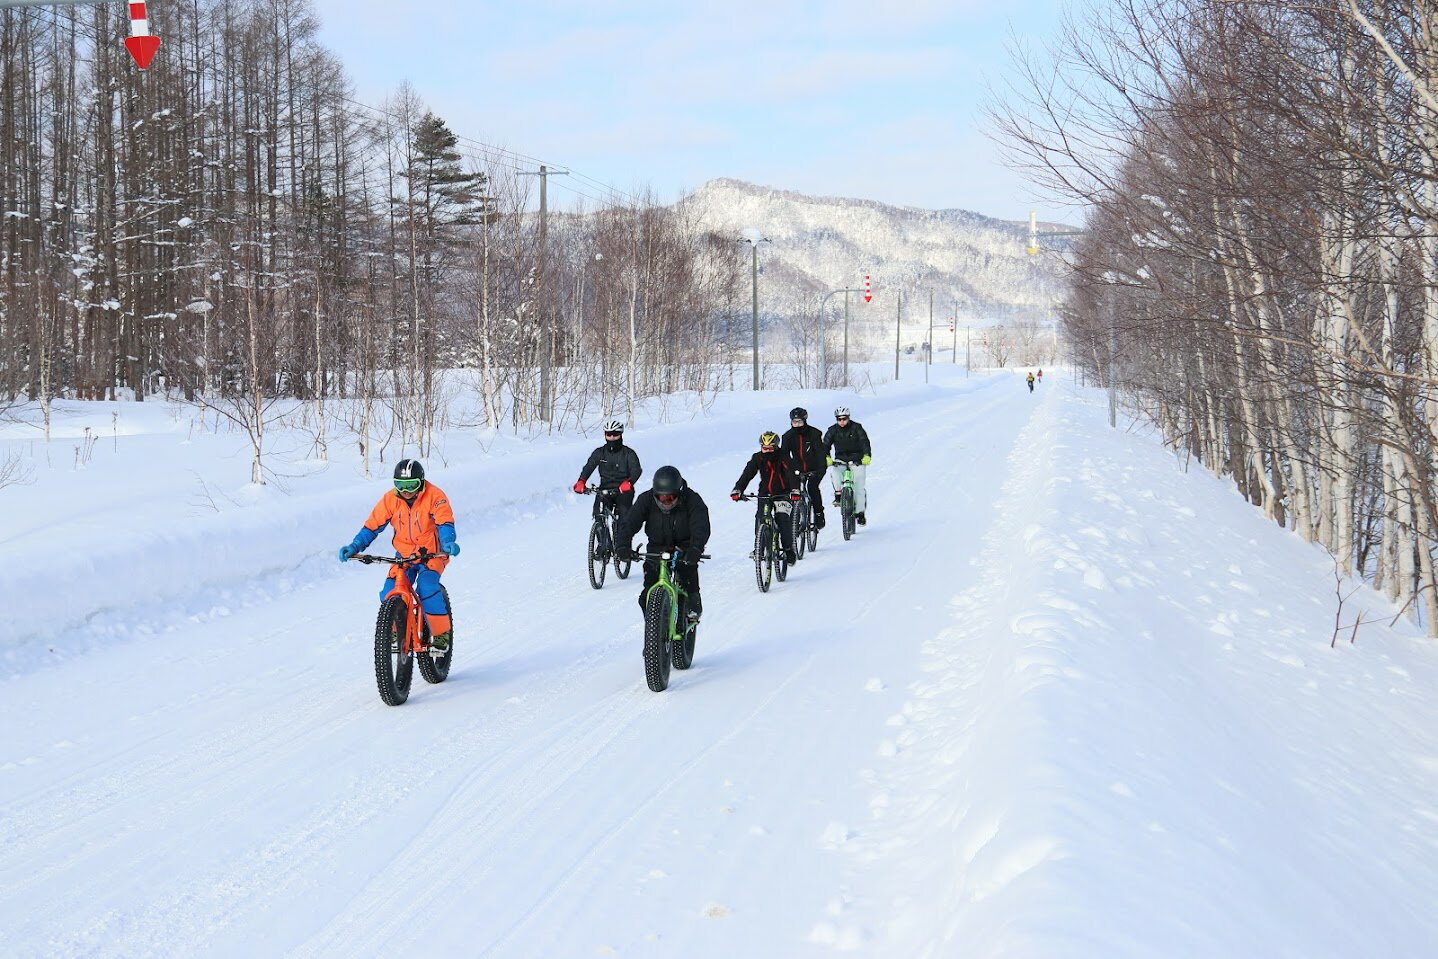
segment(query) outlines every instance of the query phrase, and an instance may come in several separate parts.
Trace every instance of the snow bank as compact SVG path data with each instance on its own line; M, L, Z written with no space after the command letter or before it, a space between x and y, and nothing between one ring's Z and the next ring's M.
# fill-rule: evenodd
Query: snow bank
M875 783L874 824L863 851L876 863L855 876L889 890L873 913L853 920L884 931L876 956L1417 956L1438 948L1438 803L1438 710L1430 693L1438 681L1438 653L1404 627L1362 626L1356 644L1330 648L1336 605L1331 563L1321 551L1274 527L1219 480L1198 471L1186 474L1152 440L1107 430L1100 409L1065 396L1050 389L1010 459L1011 479L980 558L981 581L953 600L954 624L925 646L927 679L913 685L885 774ZM1393 615L1383 598L1364 589L1344 606L1344 620Z

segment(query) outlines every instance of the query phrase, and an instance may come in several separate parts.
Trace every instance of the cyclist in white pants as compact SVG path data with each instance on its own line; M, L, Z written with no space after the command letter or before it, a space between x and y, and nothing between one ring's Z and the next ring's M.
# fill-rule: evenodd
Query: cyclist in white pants
M831 468L831 477L835 492L834 505L839 507L843 478L843 468L835 465L836 461L849 462L854 491L856 523L865 526L867 501L865 481L866 468L872 461L871 447L868 435L861 424L851 419L849 407L840 406L835 411L836 422L825 432L823 439L827 462Z

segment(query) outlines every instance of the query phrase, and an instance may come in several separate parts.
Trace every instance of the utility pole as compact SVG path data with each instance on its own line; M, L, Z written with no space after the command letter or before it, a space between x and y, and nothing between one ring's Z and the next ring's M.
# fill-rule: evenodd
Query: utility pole
M829 298L842 292L845 296L845 308L846 316L844 330L845 362L845 384L847 384L847 314L848 294L852 292L862 292L856 288L842 288L826 292L821 299L820 313L821 331L821 387L827 388L829 384L827 374L827 327L825 307Z
M971 328L966 324L966 380L971 374Z
M929 300L929 322L928 335L926 345L925 368L925 383L929 383L929 368L932 364L933 344L933 293L931 289Z
M900 349L901 327L902 301L902 294L901 292L896 295L896 336L895 359L895 380L897 381L900 377Z
M757 285L757 243L752 243L752 351L753 369L752 373L753 383L752 389L757 392L760 388L759 336Z
M540 179L539 231L537 259L538 266L535 298L539 306L539 342L540 364L539 418L543 422L549 422L552 417L552 373L554 338L553 333L554 320L547 295L547 180L549 175L567 175L567 171L552 171L542 164L537 172L525 172L520 175L534 175Z
M757 248L760 243L771 242L768 238L758 234L757 229L740 235L740 240L750 243L752 250L752 340L753 360L752 389L756 391L760 390L759 331L757 283Z
M847 386L849 382L848 367L849 333L850 302L849 293L845 291L844 302L843 354L843 386Z

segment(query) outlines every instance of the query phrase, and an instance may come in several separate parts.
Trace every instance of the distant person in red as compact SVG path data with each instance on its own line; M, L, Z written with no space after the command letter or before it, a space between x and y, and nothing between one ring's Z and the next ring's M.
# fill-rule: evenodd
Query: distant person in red
M1037 372L1037 380L1041 383L1043 375L1043 371L1040 367Z

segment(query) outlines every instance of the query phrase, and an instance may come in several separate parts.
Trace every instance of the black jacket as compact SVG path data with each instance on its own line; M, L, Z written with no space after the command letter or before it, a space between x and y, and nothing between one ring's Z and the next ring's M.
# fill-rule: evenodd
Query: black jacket
M631 484L637 483L642 473L642 468L636 453L621 442L613 447L607 443L594 450L585 465L579 477L581 481L586 481L597 467L599 471L599 484L601 488L612 489L618 487L621 482L627 479Z
M823 437L826 455L832 455L835 460L841 460L857 463L865 456L872 455L870 442L866 432L860 423L851 419L847 426L842 427L837 423L830 426Z
M802 427L792 428L784 433L781 442L781 450L790 455L798 471L810 472L815 471L822 472L826 466L826 456L823 433L815 427L806 425Z
M680 492L678 501L672 510L666 513L657 505L652 489L641 493L615 529L616 544L627 548L641 528L646 532L650 551L668 550L678 547L705 547L711 535L708 507L696 491L686 488Z
M761 450L751 456L735 485L735 490L744 491L757 474L759 478L758 493L764 496L782 496L793 490L799 490L799 479L794 467L793 461L788 454L780 450L766 452Z

